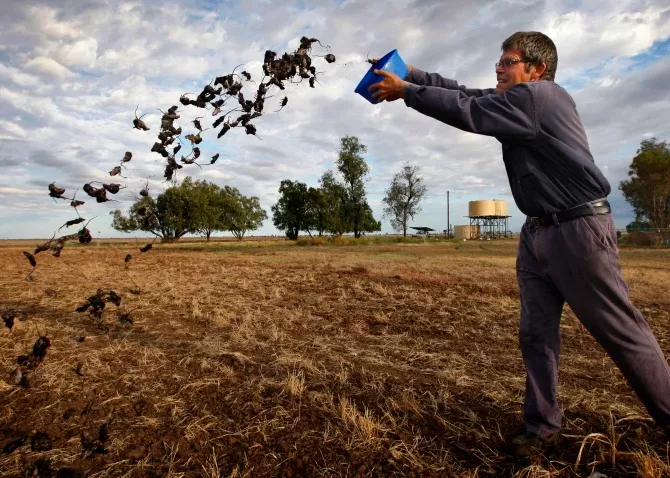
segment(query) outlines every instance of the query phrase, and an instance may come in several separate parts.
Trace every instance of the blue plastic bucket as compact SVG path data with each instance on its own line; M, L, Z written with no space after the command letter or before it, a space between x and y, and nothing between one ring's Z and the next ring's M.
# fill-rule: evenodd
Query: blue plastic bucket
M373 70L384 70L395 74L403 80L408 73L408 69L398 53L397 49L395 49L385 55L376 63L371 67L356 87L355 92L359 94L373 104L378 103L377 99L372 97L372 93L368 90L370 86L383 80L383 77L374 73Z

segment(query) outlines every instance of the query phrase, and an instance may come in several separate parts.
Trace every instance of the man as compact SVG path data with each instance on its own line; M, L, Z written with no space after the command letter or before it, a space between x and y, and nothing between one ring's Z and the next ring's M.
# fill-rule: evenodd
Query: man
M632 305L620 270L615 227L606 198L612 189L593 160L584 129L571 96L554 81L557 65L557 51L551 39L540 32L517 32L503 42L501 60L495 64L497 79L496 89L469 89L452 80L411 67L405 81L390 73L377 70L384 80L369 87L379 101L392 101L403 98L407 106L461 130L495 137L502 143L503 157L513 196L518 207L528 217L522 229L517 259L517 275L521 298L520 345L527 374L524 413L525 433L510 441L515 454L525 456L543 450L556 441L561 425L562 413L557 402L558 367L560 343L559 323L564 302L568 303L579 319L614 361L658 425L670 434L670 369L656 340L640 312Z

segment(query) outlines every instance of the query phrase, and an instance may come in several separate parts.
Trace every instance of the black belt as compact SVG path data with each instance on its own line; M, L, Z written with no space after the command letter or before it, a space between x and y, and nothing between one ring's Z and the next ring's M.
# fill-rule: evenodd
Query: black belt
M528 217L526 222L534 226L544 226L557 225L561 223L582 217L593 215L594 213L599 215L608 214L611 212L610 203L606 200L598 200L553 214L548 214L535 217Z

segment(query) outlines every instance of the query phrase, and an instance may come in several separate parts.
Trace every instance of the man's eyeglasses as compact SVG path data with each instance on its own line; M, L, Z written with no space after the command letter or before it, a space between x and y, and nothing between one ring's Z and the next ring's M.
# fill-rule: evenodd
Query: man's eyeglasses
M508 68L518 63L523 62L527 62L527 60L521 59L504 59L495 63L495 68L497 69L501 67Z

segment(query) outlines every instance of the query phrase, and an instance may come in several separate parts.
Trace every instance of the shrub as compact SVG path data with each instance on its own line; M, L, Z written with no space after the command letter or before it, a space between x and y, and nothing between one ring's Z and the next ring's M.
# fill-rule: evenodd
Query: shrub
M325 238L317 236L312 237L307 237L297 238L296 245L301 247L310 246L319 246L325 244Z
M642 247L647 247L662 244L662 237L660 234L652 232L635 231L631 231L627 236L626 241L626 245Z
M342 236L335 236L328 239L328 243L329 245L340 246L347 245L348 242L346 238Z

